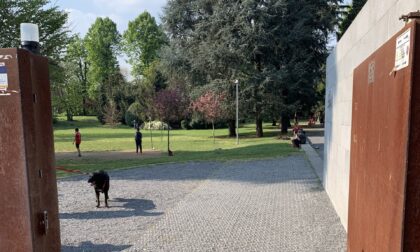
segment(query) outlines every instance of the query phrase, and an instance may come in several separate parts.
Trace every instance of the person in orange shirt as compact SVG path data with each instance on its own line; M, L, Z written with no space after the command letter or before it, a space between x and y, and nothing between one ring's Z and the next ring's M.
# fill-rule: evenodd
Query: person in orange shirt
M81 157L80 145L81 143L81 135L78 128L75 128L75 132L73 144L77 145L76 146L76 148L78 152L78 156Z
M294 128L293 126L292 132L295 134L297 134L300 129L301 131L301 128L298 123L295 123Z

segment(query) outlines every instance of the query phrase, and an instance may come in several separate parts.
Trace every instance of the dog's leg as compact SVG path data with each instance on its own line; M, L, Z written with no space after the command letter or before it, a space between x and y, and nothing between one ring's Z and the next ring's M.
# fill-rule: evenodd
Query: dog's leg
M104 194L105 198L105 204L107 208L109 207L108 204L109 195L108 197L109 185L109 179L105 181L103 189Z
M104 192L105 198L105 205L108 209L109 206L108 205L108 197L109 199L108 195L108 191L106 191Z
M100 197L100 192L95 190L97 202L97 206L95 207L99 208L100 206L100 199L99 195Z

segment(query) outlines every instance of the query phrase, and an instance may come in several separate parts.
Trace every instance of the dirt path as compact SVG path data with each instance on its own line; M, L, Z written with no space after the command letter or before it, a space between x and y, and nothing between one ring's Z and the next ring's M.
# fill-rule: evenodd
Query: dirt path
M129 150L125 151L115 151L93 152L82 152L82 155L81 159L89 158L90 159L102 159L109 160L128 159L156 157L159 157L163 154L159 151L147 150L143 151L143 155L138 155L134 152ZM57 160L69 159L78 158L76 152L57 152L56 151L55 156Z

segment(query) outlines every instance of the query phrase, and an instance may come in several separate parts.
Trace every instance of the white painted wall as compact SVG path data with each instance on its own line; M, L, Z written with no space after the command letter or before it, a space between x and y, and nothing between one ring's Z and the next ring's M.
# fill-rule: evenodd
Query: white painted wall
M347 231L348 217L350 150L352 110L353 76L353 70L404 26L404 22L400 21L399 17L410 12L420 10L420 0L369 0L327 59L326 115L325 128L324 175L323 184L344 226Z

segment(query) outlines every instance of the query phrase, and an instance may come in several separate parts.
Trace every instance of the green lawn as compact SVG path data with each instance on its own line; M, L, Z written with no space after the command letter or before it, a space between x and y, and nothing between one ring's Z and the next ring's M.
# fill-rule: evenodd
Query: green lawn
M236 139L227 137L227 129L216 129L216 141L213 145L212 130L171 130L171 149L174 153L174 157L168 157L166 153L167 145L166 131L153 131L153 141L155 149L163 151L162 156L145 158L113 160L106 160L87 158L75 158L58 160L57 165L64 166L71 169L77 169L89 172L101 169L107 170L128 168L151 164L174 162L199 161L215 160L219 161L236 160L259 159L288 155L296 152L290 145L289 141L278 140L279 130L269 124L264 125L265 137L261 138L255 138L255 125L243 125L240 129L240 144L236 146ZM82 135L82 141L81 148L82 152L93 151L120 151L135 150L133 129L123 125L113 128L101 125L94 117L75 117L75 122L67 122L60 118L58 123L54 125L55 152L74 152L75 148L72 144L75 126L79 128ZM150 131L143 131L143 149L151 149ZM68 175L58 170L59 177Z

